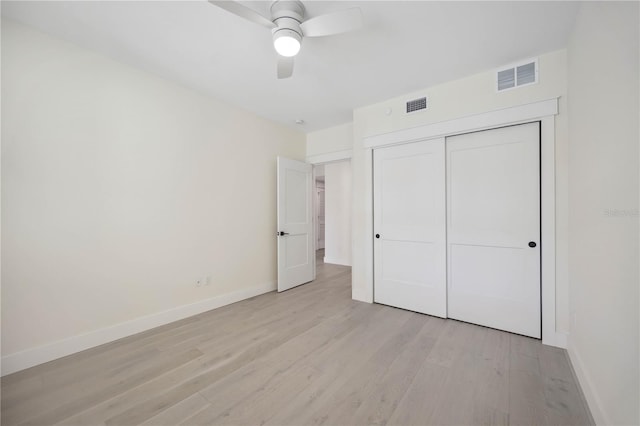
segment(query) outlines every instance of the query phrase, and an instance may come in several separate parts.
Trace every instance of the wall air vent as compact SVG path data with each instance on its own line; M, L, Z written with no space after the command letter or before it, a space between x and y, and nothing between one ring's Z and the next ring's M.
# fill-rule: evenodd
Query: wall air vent
M502 91L507 90L527 85L538 83L538 62L536 58L532 60L529 60L498 70L496 74L496 91Z
M426 97L423 97L418 99L412 100L406 102L406 114L426 109L427 107L427 101Z

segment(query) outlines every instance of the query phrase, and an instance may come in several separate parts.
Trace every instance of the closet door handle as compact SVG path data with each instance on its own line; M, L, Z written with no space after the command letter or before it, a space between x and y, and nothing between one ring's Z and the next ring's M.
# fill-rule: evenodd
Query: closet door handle
M529 247L534 248L535 248L537 244L535 243L537 242L532 241L531 240L528 244Z

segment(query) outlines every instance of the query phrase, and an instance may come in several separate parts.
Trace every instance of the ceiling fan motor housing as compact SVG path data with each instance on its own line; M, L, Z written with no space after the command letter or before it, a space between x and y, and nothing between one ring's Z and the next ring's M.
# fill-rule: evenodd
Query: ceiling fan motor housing
M305 10L304 6L300 1L294 0L276 0L271 4L270 8L272 19L274 22L278 19L283 17L287 17L295 19L300 23L304 21Z
M277 0L272 3L270 9L271 11L272 21L278 26L271 31L275 40L277 33L283 31L299 40L301 40L303 34L300 25L304 19L305 9L302 3L296 0ZM291 34L291 32L295 33L297 36Z

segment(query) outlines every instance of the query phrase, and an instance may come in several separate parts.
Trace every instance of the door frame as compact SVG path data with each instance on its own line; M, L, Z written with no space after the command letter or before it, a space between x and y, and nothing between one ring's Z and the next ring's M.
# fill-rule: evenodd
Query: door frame
M558 113L558 97L546 100L450 120L363 138L363 145L367 152L369 162L373 157L373 149L388 146L458 135L460 134L540 121L541 237L541 283L542 343L547 345L566 348L567 340L566 334L556 330L556 240L555 219L556 211L555 188L555 117ZM373 261L369 265L367 284L371 287L369 294L373 295ZM367 255L373 259L373 240L368 238ZM367 214L371 223L373 223L373 210L369 209ZM368 189L370 196L374 191L370 180Z

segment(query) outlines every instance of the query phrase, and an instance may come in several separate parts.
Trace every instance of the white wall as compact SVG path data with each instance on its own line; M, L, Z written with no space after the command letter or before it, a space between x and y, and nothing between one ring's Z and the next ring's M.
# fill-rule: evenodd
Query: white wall
M569 353L597 424L640 424L639 337L639 213L639 74L639 3L587 2L581 6L568 48L569 142L569 249L570 307L574 319L570 328Z
M325 262L330 263L350 266L352 249L351 206L352 202L351 195L351 165L349 161L342 161L338 162L325 164Z
M354 299L373 302L372 210L372 150L363 147L363 138L394 131L524 104L559 97L559 113L556 117L556 257L556 330L561 333L568 332L567 235L568 231L567 152L568 145L566 103L566 51L562 50L539 56L539 83L501 93L495 92L495 70L489 71L412 93L354 110L352 171L353 175L353 277L352 295ZM405 115L403 111L405 100L427 95L429 107L426 111ZM386 114L388 107L394 112L390 115Z
M275 156L280 155L304 160L306 136L180 86L11 22L2 20L2 336L3 372L7 373L146 328L275 288L276 273L275 204ZM210 276L212 285L196 287L197 278Z
M353 126L351 122L341 125L308 133L306 139L306 151L307 161L313 163L318 163L340 159L350 158L351 152L353 148Z

